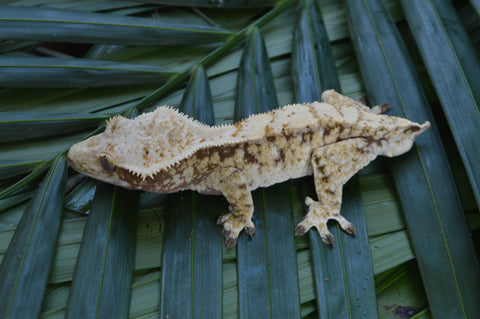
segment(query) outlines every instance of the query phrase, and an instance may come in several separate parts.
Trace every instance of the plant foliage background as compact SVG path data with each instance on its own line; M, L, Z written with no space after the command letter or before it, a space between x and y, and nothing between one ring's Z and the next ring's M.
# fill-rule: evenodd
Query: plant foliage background
M23 1L1 1L0 12L0 285L0 317L21 318L39 317L222 318L472 318L480 311L479 230L480 122L479 1L383 0L183 1ZM67 167L65 153L72 144L102 130L106 119L119 113L130 118L164 104L171 105L205 123L221 125L286 104L320 99L320 92L331 87L355 99L365 93L371 104L391 102L391 113L434 125L408 154L396 159L378 159L345 186L343 212L359 229L354 238L329 225L337 241L331 248L322 244L316 233L294 238L294 227L306 212L303 200L313 192L311 178L292 181L254 192L256 233L252 240L242 234L236 249L225 250L216 217L228 210L224 199L187 192L167 195L128 191L82 177Z

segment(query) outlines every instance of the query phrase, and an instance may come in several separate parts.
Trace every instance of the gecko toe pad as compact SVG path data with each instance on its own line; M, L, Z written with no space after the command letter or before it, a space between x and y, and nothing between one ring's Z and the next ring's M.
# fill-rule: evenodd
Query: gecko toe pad
M244 215L237 212L233 212L220 216L217 221L217 225L223 225L222 235L225 237L225 243L228 249L236 246L239 234L243 230L245 230L245 233L251 237L255 232L255 227L252 221Z

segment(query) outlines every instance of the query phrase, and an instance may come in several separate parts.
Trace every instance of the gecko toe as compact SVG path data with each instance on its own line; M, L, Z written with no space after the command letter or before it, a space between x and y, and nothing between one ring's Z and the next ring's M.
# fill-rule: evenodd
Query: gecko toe
M308 230L308 228L301 224L298 224L295 229L295 235L297 236L301 236L305 234Z
M376 114L381 114L387 112L390 108L390 104L388 103L383 103L383 104L375 106L371 108L371 112L372 112Z
M351 224L347 226L344 230L348 233L352 235L355 235L356 233L356 229L354 225L352 224Z
M227 249L229 249L235 247L237 243L238 237L236 237L229 231L225 231L227 232L221 232L224 234L225 240L225 244Z
M245 227L244 229L245 233L251 237L255 234L255 228L254 226L252 227Z
M331 233L327 231L326 233L322 233L321 236L323 242L329 245L333 245L334 241L334 237Z
M217 220L217 225L223 225L227 219L228 218L228 214L224 214L226 215L219 216Z

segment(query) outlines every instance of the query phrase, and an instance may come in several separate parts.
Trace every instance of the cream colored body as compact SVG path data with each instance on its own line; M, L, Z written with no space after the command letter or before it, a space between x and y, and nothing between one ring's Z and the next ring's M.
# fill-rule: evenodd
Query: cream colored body
M124 187L165 193L188 189L207 194L224 194L231 207L231 212L219 218L219 223L223 225L227 246L233 247L241 230L245 229L248 234L253 235L254 226L251 220L253 206L250 191L294 178L314 174L319 201L305 200L310 209L306 218L296 229L296 234L303 234L312 226L317 227L325 242L332 243L333 238L326 227L326 220L337 219L345 230L354 234L354 227L339 215L342 185L355 173L378 155L396 156L410 149L415 137L429 127L428 122L420 125L401 118L376 114L382 107L371 109L333 91L325 91L322 97L326 103L315 103L289 105L273 111L253 116L234 125L209 127L194 121L172 109L163 107L132 120L116 117L108 123L105 132L75 145L70 149L68 157L73 168L92 177Z

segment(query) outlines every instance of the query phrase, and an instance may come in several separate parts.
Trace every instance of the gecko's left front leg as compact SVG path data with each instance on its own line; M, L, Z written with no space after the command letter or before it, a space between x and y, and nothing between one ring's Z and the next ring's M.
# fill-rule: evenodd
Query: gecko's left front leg
M313 225L318 231L323 241L328 244L333 244L334 240L333 236L328 230L327 225L327 221L331 219L336 220L347 233L355 234L355 227L342 216L340 214L343 186L355 173L366 165L377 156L374 147L370 145L366 139L362 138L352 138L317 148L312 153L312 157L311 162L313 167L316 190L319 200L315 201L309 197L306 198L305 202L309 210L303 221L299 223L295 230L295 235L304 235Z
M255 232L255 227L251 219L253 214L253 202L251 193L247 188L247 183L244 174L238 169L231 167L218 169L210 174L205 181L208 186L222 193L225 197L229 204L230 213L220 216L216 223L223 226L222 234L225 238L225 243L227 248L231 248L235 246L240 232L244 229L246 234L252 237Z

